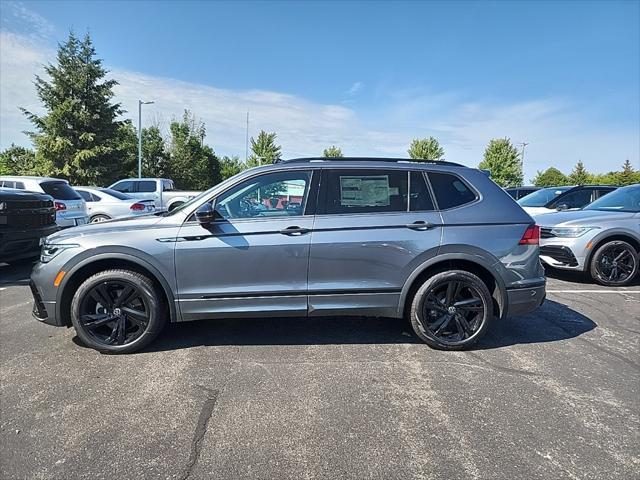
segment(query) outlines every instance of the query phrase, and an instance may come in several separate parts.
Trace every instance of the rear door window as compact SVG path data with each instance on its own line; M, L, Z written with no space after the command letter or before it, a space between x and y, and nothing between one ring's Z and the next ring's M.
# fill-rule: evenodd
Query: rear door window
M331 214L407 212L407 204L408 176L407 171L399 170L357 169L337 169L335 170L324 170L322 202L319 206L320 213Z
M49 182L44 182L40 183L41 188L46 194L51 195L54 199L63 200L81 200L82 197L71 187L65 182L57 182L51 181Z
M156 191L156 182L154 181L140 181L135 183L137 183L137 192L144 193L152 193Z
M77 191L82 198L87 202L92 202L94 201L92 197L91 193L81 190L77 190Z
M565 205L568 209L577 208L581 208L591 202L592 198L592 194L595 190L588 188L570 192L562 196L555 201L552 208L556 208L561 205Z
M423 172L412 171L410 175L410 211L434 211L434 205L427 185L425 176Z
M429 172L428 176L435 195L438 206L440 210L449 209L470 203L476 200L477 196L466 184L462 179L455 175L441 172Z

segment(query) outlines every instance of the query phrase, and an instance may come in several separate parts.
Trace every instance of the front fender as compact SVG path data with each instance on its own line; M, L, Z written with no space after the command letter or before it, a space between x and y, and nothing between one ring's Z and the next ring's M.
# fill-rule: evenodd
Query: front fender
M93 263L105 260L120 260L129 262L138 265L151 273L160 284L166 296L169 305L170 321L175 322L179 320L177 314L174 295L175 287L175 277L160 266L153 256L139 250L127 247L117 246L105 246L83 252L69 260L62 268L66 273L57 291L56 300L56 318L62 318L62 297L66 293L66 289L72 282L74 275L83 268Z

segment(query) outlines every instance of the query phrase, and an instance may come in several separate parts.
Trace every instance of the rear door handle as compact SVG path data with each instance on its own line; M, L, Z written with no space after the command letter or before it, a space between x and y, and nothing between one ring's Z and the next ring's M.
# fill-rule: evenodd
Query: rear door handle
M298 227L299 226L290 226L286 228L281 230L278 232L284 235L293 236L299 236L309 232L311 230L310 229Z
M421 221L417 221L411 224L407 224L406 227L413 230L421 231L425 231L430 229L436 227L436 225L430 222Z

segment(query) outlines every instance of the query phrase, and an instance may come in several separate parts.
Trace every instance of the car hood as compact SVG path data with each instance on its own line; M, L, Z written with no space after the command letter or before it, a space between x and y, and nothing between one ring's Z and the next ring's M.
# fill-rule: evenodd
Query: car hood
M587 224L596 226L604 221L619 220L624 220L633 217L635 213L625 212L586 210L579 210L575 211L559 212L533 216L537 224L544 227L565 226L587 226Z
M62 230L47 237L47 242L57 242L66 241L74 238L107 233L120 232L125 232L133 230L137 231L142 229L153 228L164 219L150 214L149 216L144 216L132 218L118 219L75 227L68 229Z

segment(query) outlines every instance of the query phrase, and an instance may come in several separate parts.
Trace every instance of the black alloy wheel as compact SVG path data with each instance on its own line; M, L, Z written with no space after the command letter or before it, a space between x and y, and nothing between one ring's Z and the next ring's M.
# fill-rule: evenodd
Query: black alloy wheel
M597 282L603 285L612 286L622 286L631 282L638 272L638 254L633 246L626 242L622 241L611 241L601 246L595 253L592 259L590 269L592 278Z
M141 348L155 338L164 324L165 311L162 299L152 281L139 273L125 270L111 270L96 274L85 281L75 294L72 303L72 321L79 338L89 346L103 352L120 353L132 352Z
M464 271L450 271L440 273L430 278L417 292L412 306L411 315L412 325L416 334L432 347L442 349L457 350L466 348L476 343L486 330L493 313L493 307L491 295L483 281L475 275Z

